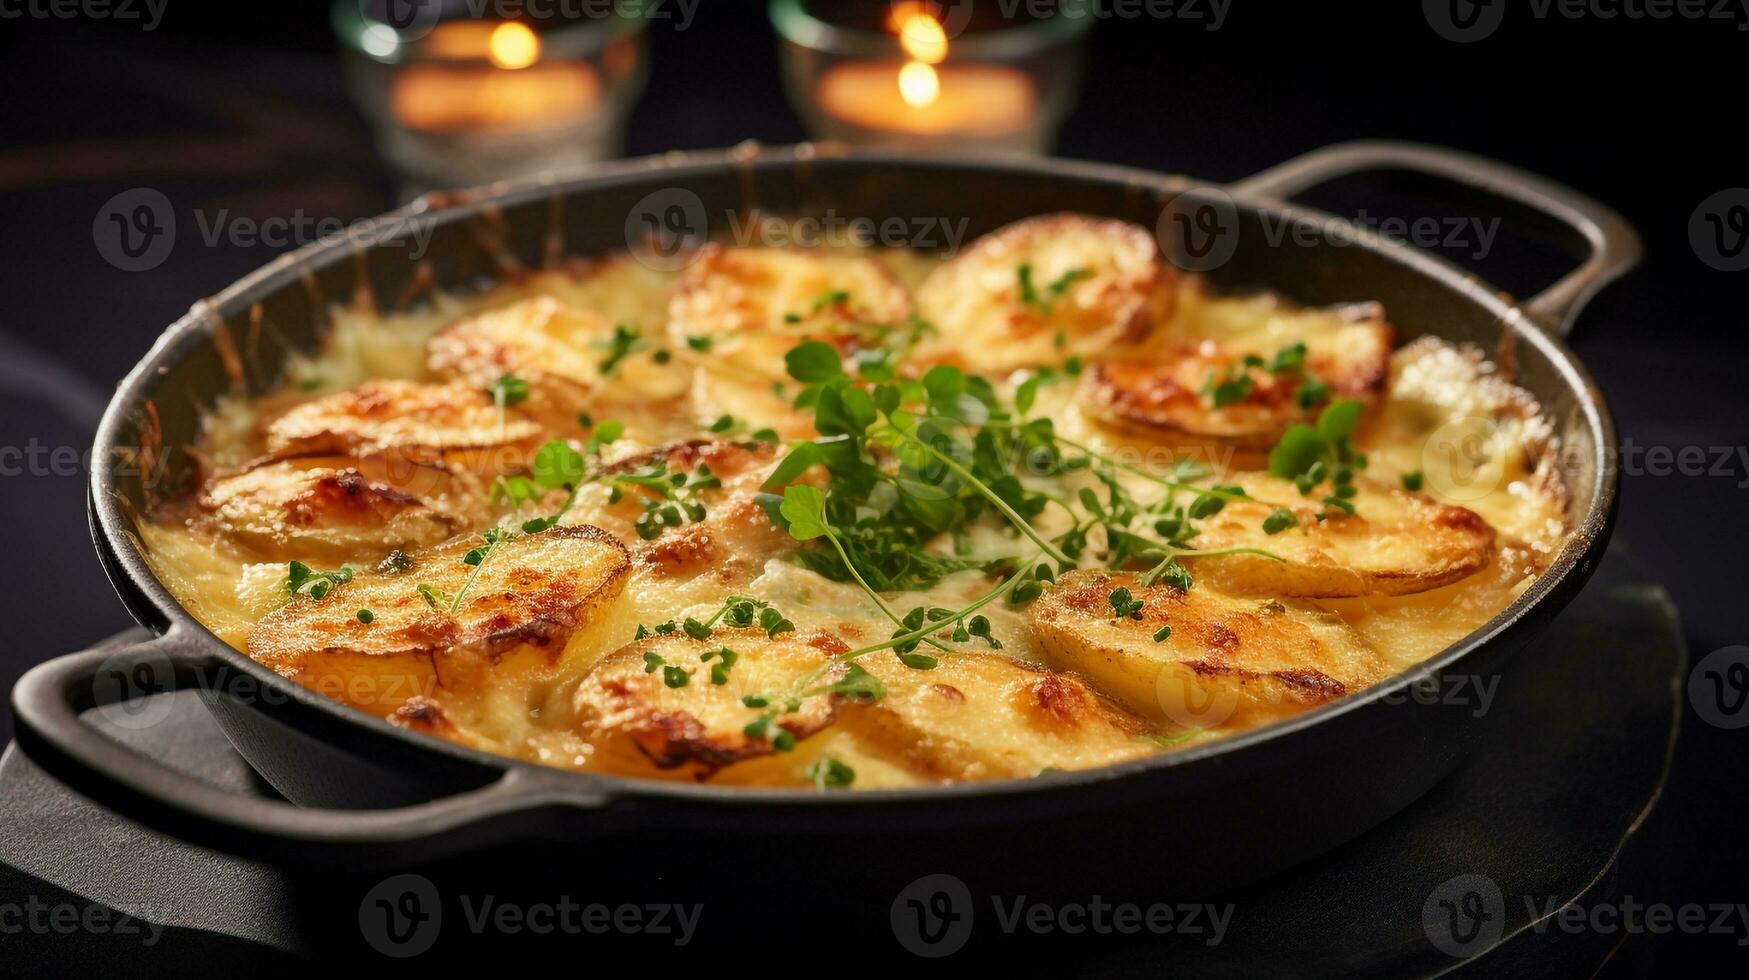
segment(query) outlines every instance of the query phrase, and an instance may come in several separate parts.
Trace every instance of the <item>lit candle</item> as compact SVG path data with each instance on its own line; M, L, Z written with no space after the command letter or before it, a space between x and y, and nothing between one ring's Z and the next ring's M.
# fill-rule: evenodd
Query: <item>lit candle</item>
M909 142L908 137L960 136L977 139L1000 139L1023 133L1032 124L1038 97L1030 78L1019 69L997 64L944 64L950 44L939 22L920 4L896 4L889 20L905 58L886 61L850 61L832 66L819 79L817 97L821 110L835 119L877 134L891 134L897 142Z
M531 28L516 22L493 23L458 21L439 24L428 40L429 50L440 59L413 64L396 75L391 85L389 107L397 122L412 129L436 133L475 130L526 130L572 125L596 112L604 90L598 73L585 62L541 63L541 39Z

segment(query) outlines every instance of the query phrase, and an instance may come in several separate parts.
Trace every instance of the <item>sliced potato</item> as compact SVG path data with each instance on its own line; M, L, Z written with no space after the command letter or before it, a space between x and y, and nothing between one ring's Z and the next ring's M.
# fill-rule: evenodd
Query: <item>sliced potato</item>
M1194 446L1223 445L1267 451L1291 423L1311 421L1322 403L1302 407L1295 396L1310 377L1327 386L1330 397L1374 403L1386 388L1394 331L1376 303L1314 309L1296 308L1273 296L1211 300L1199 280L1183 289L1175 316L1144 347L1088 367L1079 393L1081 405L1093 419L1164 442ZM1291 370L1270 370L1277 356L1298 344L1306 346L1302 366ZM1215 407L1214 386L1230 381L1237 399Z
M1465 508L1441 503L1428 496L1382 485L1365 477L1354 477L1353 516L1319 502L1325 494L1302 496L1292 482L1261 473L1243 473L1229 481L1257 500L1227 502L1217 514L1202 519L1194 547L1207 550L1236 547L1259 547L1282 557L1281 561L1254 555L1220 556L1197 560L1194 570L1199 580L1236 594L1265 596L1344 597L1372 594L1405 595L1434 589L1474 574L1490 562L1495 532L1479 515ZM1279 507L1293 511L1297 524L1272 535L1263 530L1264 520Z
M522 281L503 287L502 298L510 301L550 296L573 309L591 311L615 323L623 323L640 329L648 336L655 337L662 332L675 275L652 267L626 254L616 254L585 260L571 259L564 269L535 272Z
M1225 350L1178 349L1146 360L1130 358L1094 363L1084 371L1077 398L1088 416L1099 422L1178 447L1191 448L1226 445L1263 452L1271 448L1290 424L1311 419L1316 413L1300 407L1294 398L1300 379L1280 377L1260 368L1242 368L1241 356ZM1233 370L1245 371L1251 386L1242 399L1216 408L1207 390L1210 377L1225 377Z
M991 375L1062 362L1071 355L1089 356L1141 338L1170 313L1175 276L1161 258L1154 237L1138 225L1065 213L1020 220L980 239L968 249L935 269L916 291L918 314L937 329L912 352L919 363L946 362Z
M461 509L438 502L458 495L443 492L450 479L444 471L429 467L428 478L408 481L419 488L437 491L429 501L383 479L385 467L327 458L268 462L237 474L218 477L203 486L197 504L216 532L244 546L264 560L336 561L398 549L412 550L435 544L459 532L468 520Z
M1143 717L1194 729L1255 724L1344 696L1384 678L1390 673L1380 656L1339 618L1309 605L1290 601L1240 598L1226 595L1201 582L1187 593L1165 585L1141 587L1132 576L1075 572L1047 591L1032 605L1032 633L1042 653L1053 667L1079 672ZM1126 587L1143 608L1132 616L1118 619L1109 598L1118 587ZM1171 632L1159 641L1154 638L1164 626Z
M418 556L412 568L401 573L363 572L317 599L302 595L260 620L248 635L248 654L262 664L309 687L382 715L394 710L411 696L531 682L539 673L556 668L571 635L604 613L623 588L630 561L624 547L600 529L576 526L517 536L500 543L476 571L462 560L480 539L464 538ZM461 598L459 607L427 600L418 589L421 584ZM357 616L361 608L371 612L368 624Z
M994 653L969 653L944 656L932 670L906 668L894 654L885 651L862 656L857 662L883 682L887 695L871 703L847 707L843 723L871 753L903 766L928 782L1030 777L1046 769L1084 769L1151 754L1158 748L1142 737L1147 728L1140 719L1103 698L1074 675L1059 674Z
M500 409L483 389L457 384L432 384L394 380L370 381L354 389L306 402L272 419L266 426L266 446L272 457L316 456L381 457L409 473L417 466L439 464L451 470L490 475L515 469L525 464L541 440L541 427L517 408Z
M721 575L725 582L750 580L767 560L795 549L794 540L776 527L754 497L778 459L775 446L695 438L617 460L605 467L605 473L668 486L683 499L675 503L644 483L619 483L617 500L606 479L582 492L567 519L598 525L631 543L640 570L660 579L683 579L710 572ZM664 523L644 515L665 512L680 523ZM691 504L703 508L702 521L686 511ZM672 483L678 475L686 478L682 486ZM707 479L721 486L700 486Z
M695 640L681 632L647 637L609 654L583 678L573 701L580 733L596 744L604 768L634 774L704 778L732 763L778 752L772 741L782 733L802 740L831 724L837 716L840 697L825 693L799 699L796 711L778 714L761 736L748 735L746 729L763 711L743 704L742 698L789 691L794 683L849 648L829 634L783 635L774 640L758 629L717 629L708 640ZM724 684L713 683L712 667L723 662L721 649L734 651L734 662L723 674ZM839 668L824 676L821 684L829 684L843 673Z
M795 345L812 338L832 343L846 353L883 346L911 317L912 306L906 289L886 266L867 256L831 249L730 248L712 243L703 248L683 273L670 304L669 333L674 349L693 352L700 367L758 387L788 380L784 356Z
M668 405L685 394L691 373L664 353L659 332L645 335L635 325L619 324L627 332L621 339L622 352L614 350L616 324L600 314L542 296L464 316L432 337L427 345L427 365L433 374L483 389L507 374L528 383L531 393L525 409L553 425L571 424L577 413Z

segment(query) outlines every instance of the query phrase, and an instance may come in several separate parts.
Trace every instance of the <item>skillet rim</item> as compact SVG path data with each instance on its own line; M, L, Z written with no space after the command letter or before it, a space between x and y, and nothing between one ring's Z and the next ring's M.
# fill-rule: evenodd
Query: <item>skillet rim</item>
M1224 185L1146 169L1069 159L936 155L801 144L768 148L746 142L726 149L671 152L602 165L580 175L546 175L461 191L431 193L369 221L364 232L306 245L277 258L202 301L166 329L117 386L95 434L88 500L93 538L108 577L132 615L160 637L174 637L341 726L351 725L504 777L519 774L531 796L571 787L591 809L608 809L622 802L666 800L734 806L796 805L855 808L1027 796L1075 786L1095 786L1171 770L1248 751L1332 721L1397 695L1426 675L1440 675L1525 623L1546 601L1582 588L1610 536L1618 506L1620 468L1616 427L1603 395L1573 349L1510 296L1460 266L1413 247L1366 236L1348 219L1242 190L1243 180ZM1452 290L1487 312L1518 342L1536 347L1575 396L1579 419L1597 445L1589 505L1542 576L1503 611L1438 653L1371 686L1294 716L1196 746L1090 769L951 785L824 794L812 790L727 786L578 772L486 752L394 725L285 679L219 639L171 595L147 562L127 508L110 489L119 460L116 445L151 380L210 340L209 326L224 323L224 308L397 238L421 222L442 225L555 195L567 197L663 175L680 184L690 177L737 169L748 173L819 165L954 169L970 173L1000 171L1119 184L1126 191L1169 195L1207 187L1230 193L1237 206L1349 233L1354 244Z

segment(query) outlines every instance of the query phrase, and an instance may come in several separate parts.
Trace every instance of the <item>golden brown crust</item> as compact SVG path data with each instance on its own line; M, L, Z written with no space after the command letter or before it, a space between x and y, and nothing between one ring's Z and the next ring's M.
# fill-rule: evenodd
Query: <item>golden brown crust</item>
M569 306L551 297L541 296L465 316L433 336L427 343L427 367L434 375L483 389L507 374L529 385L527 412L553 426L569 425L580 412L656 406L670 403L685 394L689 373L671 360L656 358L660 337L645 338L636 325L618 325L641 334L617 360L612 350L616 324L598 313Z
M729 785L798 786L852 766L857 788L916 786L1098 767L1154 753L1188 729L1238 730L1348 696L1458 639L1526 589L1567 533L1547 420L1486 363L1445 346L1390 355L1394 332L1377 305L1308 310L1270 296L1212 298L1200 281L1165 266L1148 228L1062 213L1014 223L948 259L862 250L705 247L681 273L655 274L627 256L525 276L484 297L432 297L432 311L338 320L331 348L296 368L297 377L342 385L375 374L433 380L377 381L314 399L306 386L215 410L198 453L201 487L143 529L165 582L203 622L275 670L408 730L562 768ZM783 356L806 338L829 343L859 384L889 365L907 408L931 366L956 365L990 383L1002 410L1037 368L1025 421L1050 420L1065 441L1156 464L1203 449L1251 496L1193 520L1190 549L1261 548L1281 557L1183 555L1195 588L1140 587L1135 563L1105 574L1070 572L1032 603L980 606L1001 649L938 632L930 670L880 649L857 659L886 693L854 700L816 691L768 721L743 698L791 693L815 670L841 679L843 654L892 636L899 611L971 603L996 581L969 570L923 592L889 595L887 615L852 582L826 580L792 557L803 546L773 520L763 484L787 450L744 435L769 428L791 442L819 436ZM1287 426L1316 419L1294 396L1308 376L1370 407L1352 442L1373 461L1356 480L1355 517L1254 470ZM723 628L701 642L673 628L626 645L637 624L710 615L728 595L754 596L801 624L801 633ZM1000 515L981 505L975 529L911 545L981 561L1015 550ZM1015 476L1056 499L1034 519L1044 537L1062 533L1081 488L1100 486L1076 461L1051 488L1036 470ZM1153 486L1118 463L1111 500L1134 493L1138 536L1194 495ZM356 572L321 598L285 596L287 561ZM831 509L853 557L881 549L862 537L889 501L850 511ZM533 458L553 438L582 453L585 479L572 488ZM537 528L556 513L559 527L513 535L476 570L463 561L484 528ZM528 385L528 397L500 407L488 390L507 374ZM1213 408L1209 381L1244 378L1235 403ZM1106 565L1111 535L1090 529L1081 557ZM1116 619L1110 593L1123 586L1143 609ZM1299 524L1270 536L1261 525L1280 506ZM890 473L896 452L874 436L871 461ZM725 647L736 663L713 684ZM826 489L825 466L800 478ZM1396 488L1425 477L1426 495Z
M1428 495L1386 486L1362 476L1355 478L1354 515L1320 502L1331 486L1304 497L1291 482L1256 472L1234 476L1232 484L1243 488L1254 500L1226 502L1219 513L1203 519L1193 545L1202 551L1245 546L1267 550L1284 560L1248 555L1210 557L1193 563L1200 580L1226 591L1244 595L1331 598L1372 594L1403 595L1431 590L1472 575L1487 566L1494 547L1494 533L1485 520L1468 509L1438 502ZM1272 535L1263 530L1264 521L1277 509L1291 510L1297 524Z
M1270 297L1235 301L1225 320L1199 315L1210 307L1199 285L1185 287L1185 316L1176 318L1158 331L1150 344L1088 366L1079 393L1081 404L1094 420L1170 444L1225 445L1247 450L1266 450L1275 444L1289 425L1313 421L1324 402L1302 408L1296 395L1309 376L1327 386L1330 398L1358 400L1370 407L1382 397L1387 384L1394 330L1374 304L1318 309L1297 308ZM1274 357L1297 343L1305 346L1303 369L1270 371ZM1216 408L1212 386L1244 378L1244 396Z
M681 276L670 301L668 329L670 344L705 372L714 387L747 389L728 398L735 403L758 399L772 383L789 382L784 354L806 340L829 342L847 356L858 350L883 347L890 333L904 326L913 313L909 292L884 264L864 254L844 250L775 248L729 248L713 243L702 247ZM693 349L698 343L709 346L702 353Z
M930 781L1026 777L1049 768L1086 768L1150 754L1152 746L1136 738L1147 729L1141 720L1107 700L1073 674L1059 674L995 653L958 653L942 656L935 667L924 671L907 667L891 652L877 652L857 661L884 684L887 696L871 704L846 706L846 722L861 744Z
M428 502L388 482L371 478L346 460L292 460L265 463L243 472L216 478L204 485L197 499L202 518L219 534L269 561L341 559L433 545L462 530L467 518L453 509ZM440 470L421 483L441 484L447 481Z
M574 705L582 732L606 746L603 751L631 770L675 770L676 774L704 778L729 764L778 752L772 740L781 730L798 740L814 735L837 719L839 696L822 694L798 698L798 710L777 715L764 736L754 737L744 729L762 713L742 703L742 697L787 693L795 680L824 665L842 649L842 643L826 635L770 638L757 629L717 629L708 640L695 640L681 633L648 637L609 654L584 678L577 691ZM737 655L722 684L713 683L712 667L724 647ZM684 686L669 686L668 668L688 674ZM821 684L831 684L843 671L835 670L823 676ZM646 655L660 657L661 665L653 668ZM634 747L636 757L623 750Z
M467 689L486 682L494 667L514 648L533 648L542 651L533 660L556 664L571 633L603 613L622 590L630 559L618 540L594 527L566 526L502 541L476 573L461 559L481 541L467 537L422 554L410 569L400 573L359 572L319 600L301 595L259 621L248 635L248 654L272 670L319 690L340 682L343 700L374 710L391 710L414 694L429 694L439 688ZM461 594L459 605L428 601L418 589L423 584L451 597ZM368 624L357 616L362 608L372 613ZM357 677L368 681L362 686L346 684Z
M937 331L917 347L914 358L920 363L947 361L996 376L1020 368L1059 363L1070 355L1093 356L1121 344L1137 342L1171 313L1175 276L1160 256L1154 237L1139 225L1066 213L1024 219L991 233L933 271L916 291L918 314ZM1023 266L1034 293L1030 302L1020 279Z
M541 427L516 408L500 409L485 390L462 384L433 384L396 380L380 380L306 402L270 420L266 428L266 449L273 458L322 455L358 458L378 456L412 465L433 464L480 473L506 472L524 464L541 440Z
M1383 679L1390 673L1378 655L1338 619L1313 607L1273 600L1244 599L1226 595L1201 582L1187 593L1165 585L1143 587L1131 576L1075 572L1044 592L1030 613L1034 638L1053 667L1080 671L1142 716L1190 727L1213 727L1237 720L1259 720L1292 708L1322 703ZM1117 620L1109 596L1121 585L1144 604L1137 614ZM1153 639L1164 626L1171 630L1162 640Z

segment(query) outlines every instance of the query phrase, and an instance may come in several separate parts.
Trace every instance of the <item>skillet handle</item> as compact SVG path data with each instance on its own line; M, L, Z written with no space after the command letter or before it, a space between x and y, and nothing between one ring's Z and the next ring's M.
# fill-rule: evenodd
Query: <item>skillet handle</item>
M1491 159L1441 147L1399 141L1356 141L1320 148L1235 183L1230 189L1235 196L1252 196L1284 201L1312 187L1342 177L1366 172L1402 171L1440 178L1488 198L1513 202L1557 221L1582 239L1587 254L1578 268L1521 305L1542 326L1563 337L1570 333L1575 316L1598 290L1632 268L1643 254L1639 236L1619 213L1571 188Z
M130 818L191 842L252 858L380 864L404 864L450 856L529 836L532 826L569 810L601 808L607 799L519 766L508 768L496 779L476 789L404 807L374 810L315 809L226 790L165 766L107 736L80 716L95 707L113 727L137 729L162 721L170 702L132 697L141 692L205 690L223 661L173 632L131 644L103 646L44 662L27 672L14 687L12 701L20 747L49 774Z

